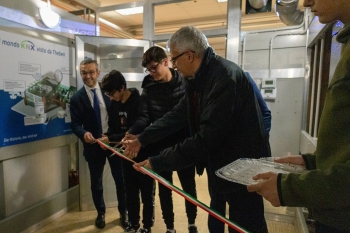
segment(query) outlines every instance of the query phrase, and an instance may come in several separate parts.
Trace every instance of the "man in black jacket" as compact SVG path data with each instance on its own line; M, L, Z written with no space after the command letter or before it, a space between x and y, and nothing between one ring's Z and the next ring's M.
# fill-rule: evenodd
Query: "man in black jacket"
M208 43L204 34L192 26L187 26L178 30L171 38L168 43L172 59L173 66L178 69L182 76L187 79L187 88L185 96L175 107L162 118L158 120L140 134L137 140L124 142L126 156L134 157L139 149L138 142L143 146L176 131L181 127L190 127L191 136L175 146L165 149L158 155L134 166L145 166L157 172L165 170L179 170L194 164L207 162L208 179L211 201L211 206L215 206L214 201L223 197L229 205L229 219L251 232L268 232L264 216L263 199L256 194L248 193L245 186L221 179L214 174L216 170L240 158L259 158L263 154L268 154L267 136L264 128L260 110L256 101L252 84L241 69L234 63L216 55ZM213 223L213 217L209 216L208 226L211 233L224 233L224 228ZM235 232L232 228L228 232Z
M161 47L153 46L144 53L142 60L142 65L146 68L146 72L150 74L144 77L142 84L142 92L140 105L139 116L136 122L128 131L126 138L139 134L147 127L172 109L184 95L185 91L185 84L178 72L173 69L168 67L169 62L165 52ZM158 155L162 150L178 143L189 137L189 132L188 127L181 127L177 132L164 138L156 143L152 143L144 148L144 153L147 153L149 157ZM159 183L159 195L163 218L167 228L166 233L175 233L174 224L174 218L172 196L172 191L163 185ZM179 180L184 190L196 198L195 169L194 164L178 171ZM197 229L195 222L197 211L196 206L187 201L185 203L188 220L188 224L189 233L197 233ZM172 182L172 171L163 171L158 173L167 180Z

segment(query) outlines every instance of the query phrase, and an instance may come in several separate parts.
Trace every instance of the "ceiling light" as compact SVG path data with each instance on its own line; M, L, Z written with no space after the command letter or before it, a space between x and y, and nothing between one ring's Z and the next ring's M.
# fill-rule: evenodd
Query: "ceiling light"
M227 0L217 0L217 2L221 3L222 2L227 2Z
M51 10L50 1L48 0L48 3L46 7L43 7L39 8L39 15L41 20L44 24L46 26L49 28L54 28L60 24L61 19L60 15L56 13Z
M123 9L117 10L115 11L122 15L140 14L143 13L143 6L139 6L141 7L136 7Z

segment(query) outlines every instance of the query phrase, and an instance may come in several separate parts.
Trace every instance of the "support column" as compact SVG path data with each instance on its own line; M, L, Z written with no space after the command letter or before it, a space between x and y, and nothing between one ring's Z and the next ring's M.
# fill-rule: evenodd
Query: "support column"
M146 1L143 7L143 39L151 41L153 41L154 32L155 26L154 27L155 22L154 17L154 4L150 1Z
M226 52L226 59L238 64L238 57L240 41L241 15L241 1L233 0L228 0L227 5L227 31Z

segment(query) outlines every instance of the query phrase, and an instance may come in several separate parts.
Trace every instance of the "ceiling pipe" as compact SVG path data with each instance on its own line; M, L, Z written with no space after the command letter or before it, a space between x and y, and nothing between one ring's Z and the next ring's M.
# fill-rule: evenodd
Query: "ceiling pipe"
M276 12L281 21L285 24L289 26L296 25L300 25L303 21L304 16L304 12L297 9L299 0L277 0L275 6Z
M261 8L265 7L268 1L269 0L249 0L249 2L250 6L257 10L261 9Z

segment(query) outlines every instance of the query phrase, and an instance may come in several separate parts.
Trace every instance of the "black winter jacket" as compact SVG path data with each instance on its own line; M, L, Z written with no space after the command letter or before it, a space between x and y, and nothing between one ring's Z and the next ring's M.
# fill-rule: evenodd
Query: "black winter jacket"
M245 186L224 180L215 175L216 170L240 158L259 158L263 152L268 150L266 134L264 130L262 116L255 97L253 88L251 83L242 70L235 64L216 55L211 48L208 48L198 69L193 78L188 80L185 98L168 113L145 130L138 138L143 147L153 140L157 140L157 135L170 134L179 128L186 127L191 129L192 135L181 143L162 151L160 155L150 158L152 168L157 172L164 170L179 170L193 164L208 163L208 176L209 184L219 192L230 192L245 188ZM195 108L194 99L198 102L196 110Z
M147 127L168 112L178 103L185 93L185 83L179 73L171 68L172 78L169 82L157 82L149 75L145 76L142 85L143 90L142 92L139 110L139 115L137 120L133 126L127 131L130 133L135 135L141 133ZM184 126L179 128L172 134L158 141L148 145L144 149L148 152L150 156L158 155L160 151L174 145L179 142L182 142L185 138L189 137L189 132L188 127Z

